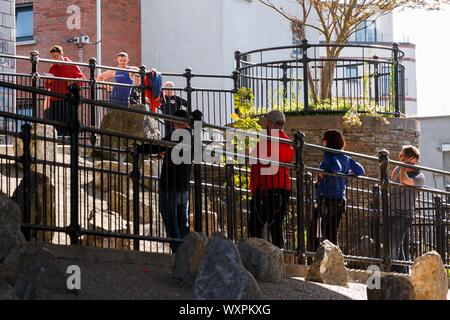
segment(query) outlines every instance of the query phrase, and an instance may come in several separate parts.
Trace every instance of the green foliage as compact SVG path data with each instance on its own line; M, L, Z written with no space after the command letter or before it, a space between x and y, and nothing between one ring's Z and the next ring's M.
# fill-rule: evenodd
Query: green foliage
M231 115L231 116L234 121L233 127L247 132L253 132L257 133L263 129L259 123L259 118L255 111L254 104L254 96L251 89L242 87L238 91L234 97L234 107L237 112ZM255 146L258 138L249 136L243 140L236 136L233 142L235 146L235 152L241 154L245 154ZM234 174L234 185L239 188L248 189L250 184L249 174L247 172L249 165L244 165L241 171ZM235 165L238 165L238 161L235 159ZM242 197L246 197L244 192Z

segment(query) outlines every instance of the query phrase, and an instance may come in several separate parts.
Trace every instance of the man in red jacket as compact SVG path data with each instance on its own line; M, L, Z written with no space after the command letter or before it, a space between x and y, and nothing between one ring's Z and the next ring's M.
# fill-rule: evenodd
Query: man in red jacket
M67 122L69 119L70 111L67 102L62 99L54 97L50 97L50 107L44 111L44 118L60 122ZM55 77L79 79L86 79L86 78L78 66L54 63L50 68L48 73ZM46 88L53 92L63 94L68 94L69 92L68 88L72 81L66 80L51 79L46 81ZM56 45L51 48L50 53L53 59L62 61L71 62L70 58L64 57L63 47ZM65 134L65 130L58 130L58 134Z
M253 194L251 204L249 222L249 232L251 237L257 237L261 239L263 226L266 222L271 234L273 244L283 249L282 224L289 204L291 189L291 184L289 172L289 168L275 163L267 163L267 161L271 161L288 164L291 163L294 155L294 149L291 144L284 142L279 142L278 138L285 139L291 139L283 130L285 123L285 116L281 111L273 110L267 116L267 135L276 139L273 140L262 137L253 151L250 156L264 160L252 165L251 170L250 188Z

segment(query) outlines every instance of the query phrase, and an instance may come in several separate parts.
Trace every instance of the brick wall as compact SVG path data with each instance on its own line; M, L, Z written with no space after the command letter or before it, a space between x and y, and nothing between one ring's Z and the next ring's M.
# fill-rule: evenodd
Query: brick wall
M42 58L50 58L49 49L56 44L62 45L66 56L75 61L87 62L92 57L97 57L96 12L96 0L60 0L56 1L44 0L34 0L33 4L34 24L34 36L35 44L23 45L18 45L16 54L28 56L31 50L38 50ZM102 0L102 65L115 65L115 56L118 51L127 51L130 55L131 65L141 65L141 43L140 0ZM79 5L81 14L81 22L80 29L69 30L67 23L69 16L66 9L72 5ZM91 44L84 45L81 49L75 44L66 42L67 40L80 35L89 35ZM29 63L21 63L18 67L19 72L30 72ZM16 4L30 3L30 0L17 0ZM42 66L40 72L45 72L48 66Z
M378 148L385 148L390 151L390 157L395 160L398 160L398 155L403 145L411 145L419 146L419 125L418 120L397 118L395 119L389 119L389 124L385 124L381 119L370 117L363 118L363 125L360 127L344 127L342 121L342 116L325 116L315 115L313 116L287 116L287 123L286 132L290 133L292 129L299 129L305 133L307 142L322 145L322 141L323 133L329 129L338 129L342 131L345 137L347 145L346 150L375 156ZM315 151L307 148L305 151L305 160L307 165L317 167L322 158L322 152ZM378 164L371 161L358 159L365 167L368 175L372 177L378 177L379 173L379 169Z

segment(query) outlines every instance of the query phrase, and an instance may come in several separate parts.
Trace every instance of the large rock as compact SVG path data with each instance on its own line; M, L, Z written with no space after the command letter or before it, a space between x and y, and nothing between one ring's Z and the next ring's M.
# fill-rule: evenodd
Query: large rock
M154 158L154 157L150 159L152 160L144 160L143 165L143 167L140 172L141 176L142 185L146 188L156 192L158 187L158 182L155 178L160 177L160 173L162 166L162 162L160 158Z
M385 275L381 276L380 283L380 288L372 288L374 289L367 288L367 294L368 300L415 300L416 298L413 285L412 284L408 277L400 275Z
M37 160L48 161L55 161L57 152L56 151L56 143L52 141L47 141L53 139L57 139L57 133L54 127L49 125L37 124L33 124L31 132L32 134L31 140L30 147L31 156ZM17 139L17 143L12 143L17 157L21 157L23 154L23 143L22 139ZM41 173L45 173L43 164L32 164L32 170Z
M437 252L433 251L421 256L415 260L412 269L411 281L415 292L417 300L447 300L448 284L447 274L442 262L441 256Z
M283 253L280 248L277 247L263 239L255 238L250 238L248 239L241 239L238 244L238 247L243 264L246 269L251 272L256 279L267 282L279 283L284 280L286 273Z
M81 237L81 245L90 247L105 248L113 249L132 250L133 248L133 241L129 239L120 238L112 237L107 237L91 235L85 235ZM92 231L109 232L128 234L132 233L132 227L128 228L128 229L124 226L125 222L123 221L119 221L115 218L108 221L103 221L103 227L99 225L102 221L98 221L98 225L94 225L93 221L89 222L88 230ZM114 224L115 220L118 224ZM120 229L121 225L123 228Z
M160 139L161 136L158 128L158 124L156 120L149 116L131 112L128 110L136 110L147 111L146 106L144 105L133 105L124 110L112 110L111 112L104 116L100 128L103 130L131 135L138 138L156 139ZM132 147L135 141L136 140L116 137L104 134L101 137L102 146L108 149L109 147L114 148L122 148ZM118 159L117 152L110 152L104 149L103 154L105 158L114 159Z
M0 275L0 301L7 300L18 300L18 298L14 289L11 285L9 285Z
M202 227L202 231L206 233L207 229L208 230L208 234L211 234L222 231L221 230L216 212L209 211L207 212L203 211L201 217ZM189 221L190 231L194 231L195 226L194 219L194 214L192 213L189 217ZM193 200L190 204L194 204Z
M30 177L30 188L28 193L25 193L25 184L23 179L14 192L12 198L19 206L22 213L24 213L24 201L29 201L30 207L30 219L29 223L42 226L56 226L56 207L55 203L56 199L55 188L48 177L40 173L32 171ZM53 238L54 233L50 231L39 231L33 230L29 233L31 234L31 239L37 239L46 242L51 242Z
M238 251L231 241L219 235L213 235L213 237L209 240L204 257L201 263L194 288L194 297L198 300L248 300L261 299L263 296L257 282L250 272L244 268Z
M194 285L195 280L198 272L199 267L205 252L207 244L207 238L204 234L195 232L190 232L185 238L179 247L176 253L174 273L173 274L174 277L190 285Z
M107 197L108 208L112 211L118 213L121 217L127 221L134 222L134 204L133 193L130 192L129 199L126 195L119 192L112 191ZM142 225L142 223L146 224L150 223L150 220L153 215L152 209L148 206L140 198L139 205L139 220ZM138 194L141 195L141 193Z
M65 273L58 267L54 254L48 248L43 247L25 250L19 253L12 259L8 261L8 264L12 264L16 266L15 290L18 297L25 300L42 299L51 299L55 295L60 295L66 292L67 286ZM15 263L11 260L16 260Z
M94 163L95 174L94 177L94 184L96 189L100 191L107 192L115 191L127 194L132 187L131 172L132 174L132 165L128 163L121 163L114 161L98 161Z
M0 263L2 263L8 255L12 249L15 249L23 247L25 240L20 228L21 224L21 215L20 211L19 206L5 195L0 193Z
M324 240L321 244L317 251L312 264L307 274L306 280L310 281L339 286L348 287L348 279L349 279L342 252L339 247L327 240Z

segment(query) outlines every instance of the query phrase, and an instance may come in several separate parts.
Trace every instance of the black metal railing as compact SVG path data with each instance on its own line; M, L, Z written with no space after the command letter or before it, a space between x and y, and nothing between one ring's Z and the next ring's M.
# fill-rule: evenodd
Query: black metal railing
M333 44L310 44L304 39L301 44L293 46L286 46L256 50L243 53L236 51L235 56L237 69L240 75L240 86L251 88L255 95L256 112L263 114L272 109L278 109L288 113L314 114L321 113L331 114L336 113L344 113L350 110L360 113L376 113L388 116L399 116L405 113L405 68L400 62L404 55L396 43L391 48L382 46L347 44L343 45ZM337 50L341 53L336 57L327 56L328 52Z
M186 88L174 88L188 103L189 120L138 109L125 109L109 102L107 83L98 83L94 80L76 81L67 94L59 94L46 90L44 81L53 77L32 75L4 74L0 82L5 97L0 116L0 134L5 144L0 152L0 186L2 191L17 201L23 212L23 230L27 239L62 244L78 244L112 248L124 248L157 252L169 252L168 244L179 242L183 239L167 237L160 206L160 183L163 160L158 153L141 155L137 150L139 145L148 144L163 147L173 146L173 143L162 140L162 121L185 123L195 132L195 120L202 122L200 137L195 136L191 143L202 152L215 150L214 156L192 164L192 174L189 180L189 225L192 230L203 231L208 235L219 232L234 240L250 236L250 218L254 196L249 184L252 157L236 147L227 150L227 140L231 136L227 112L218 122L214 112L205 117L202 113L222 105L232 107L232 96L243 80L236 71L228 80L233 79L234 88L217 91L231 99L229 104L207 98L203 93L214 94L215 90L194 88L193 82L196 77L189 69L182 75L168 74L186 79ZM332 176L345 182L346 202L337 241L348 261L358 265L381 264L386 271L392 265L410 264L412 259L430 250L437 250L448 267L450 260L450 232L449 227L450 195L448 191L425 188L414 188L393 184L388 178L393 166L406 166L389 159L387 151L374 156L331 150L307 142L301 133L297 131L292 140L278 139L280 143L287 143L296 150L292 163L276 163L289 173L290 195L282 225L285 252L295 253L302 264L312 255L321 236L317 234L317 217L321 205L316 190L317 181ZM378 177L360 177L337 175L322 171L316 163L305 163L303 153L314 150L342 153L379 165L380 173ZM392 239L395 223L391 223L392 193L401 190L409 207L400 206L409 220L403 246L406 262L400 261L391 253L400 247ZM123 121L127 118L143 122L147 121L161 132L152 137L144 137L99 127L102 117L113 112ZM62 99L70 106L67 121L54 121L43 118L45 103L49 98ZM30 113L18 112L18 102L27 100L32 109ZM428 168L418 167L422 170L449 176L449 172ZM271 240L270 226L261 233L264 238ZM246 133L236 130L243 135L264 138L263 134ZM205 79L222 79L222 76L205 75ZM66 135L60 136L54 129L65 131ZM91 60L91 75L95 69ZM225 163L224 158L232 159Z

